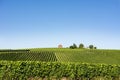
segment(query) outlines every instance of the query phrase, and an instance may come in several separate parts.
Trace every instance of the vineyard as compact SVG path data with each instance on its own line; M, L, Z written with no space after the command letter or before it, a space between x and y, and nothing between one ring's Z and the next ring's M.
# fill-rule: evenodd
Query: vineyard
M114 64L120 64L120 50L97 50L81 49L56 49L58 48L54 49L55 48L48 49L50 48L46 49L41 49L37 48L39 49L30 49L30 51L19 51L13 52L15 51L9 52L0 52L0 60L4 60L17 61L41 61L50 62L48 61L57 62L55 61L60 62L79 62L94 63L99 63Z
M58 80L64 77L68 79L69 80L119 80L120 78L120 66L118 65L114 65L98 64L81 63L69 63L53 62L42 62L34 61L36 62L30 61L0 61L0 79L3 80L26 80L30 78L34 78L36 77L40 80L40 79L44 80L48 79L47 80L57 79Z
M25 50L11 50L7 51L3 50L0 51L0 80L120 80L120 50L99 50L81 49L59 49L55 48L41 49L38 48L34 49L28 49L24 51ZM66 79L61 79L64 78Z
M1 53L0 56L0 60L4 60L17 61L48 61L46 62L53 61L57 61L55 54L53 52L49 52L45 51L46 52L15 52Z

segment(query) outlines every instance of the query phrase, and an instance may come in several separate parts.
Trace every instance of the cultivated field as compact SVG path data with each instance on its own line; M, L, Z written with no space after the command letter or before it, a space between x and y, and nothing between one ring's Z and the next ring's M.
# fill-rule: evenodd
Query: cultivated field
M83 49L71 49L65 48L61 49L57 48L33 48L35 49L31 49L7 50L0 50L0 80L120 80L120 50L101 50Z
M45 61L50 62L48 61L57 62L55 61L60 62L79 62L94 63L99 63L114 64L120 64L120 50L98 50L82 49L63 49L53 48L43 49L39 48L37 49L28 49L31 51L25 52L20 51L18 52L0 52L0 60L5 60L20 61Z

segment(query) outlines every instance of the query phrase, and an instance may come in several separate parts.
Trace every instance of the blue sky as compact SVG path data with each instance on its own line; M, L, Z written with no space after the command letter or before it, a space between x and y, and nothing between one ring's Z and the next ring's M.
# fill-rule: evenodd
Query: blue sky
M78 44L83 43L84 43L86 47L91 44L95 45L96 46L101 49L120 49L120 0L0 0L0 48L2 49L9 48L13 49L14 48L26 48L47 47L57 47L59 43L60 44L61 44L65 47L67 47L74 43Z

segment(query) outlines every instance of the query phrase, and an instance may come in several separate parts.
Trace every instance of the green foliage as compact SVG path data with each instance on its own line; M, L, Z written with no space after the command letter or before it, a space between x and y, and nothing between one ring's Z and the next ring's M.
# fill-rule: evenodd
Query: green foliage
M114 64L120 64L120 50L102 50L96 49L98 50L92 49L94 50L88 49L68 49L64 48L60 49L56 48L50 48L44 49L38 48L40 49L30 49L30 51L28 52L22 52L24 53L19 52L15 53L17 52L0 52L0 60L21 61L37 61L56 62L56 61L61 62L80 62L95 63L99 63Z
M77 46L75 43L73 45L74 49L78 47Z
M74 44L70 46L70 49L76 49L77 47L77 46L74 42Z
M97 47L94 47L94 49L97 49Z
M9 60L7 61L0 61L0 80L27 80L31 78L31 79L35 80L36 77L37 78L50 80L54 79L53 78L58 80L62 78L66 78L69 80L110 80L119 80L120 78L120 50L103 50L79 49L60 49L53 48L49 49L30 49L30 51L28 52L0 52L0 60ZM43 62L38 62L41 61ZM102 64L105 63L107 64ZM83 63L80 63L81 62ZM39 79L36 79L37 80Z
M15 52L10 53L12 52L2 53L0 53L0 60L7 60L18 61L22 60L23 61L27 61L25 60L30 61L57 61L57 59L55 55L55 53L48 51L33 51L29 52L22 52L24 53L18 52L17 53Z
M80 49L83 49L84 48L84 44L81 43L79 46Z
M94 49L94 46L93 45L89 45L90 50L91 49Z
M70 49L74 49L74 47L72 46L70 46Z
M46 78L51 79L49 78L55 77L56 79L60 79L64 77L69 78L75 80L80 79L82 80L86 78L91 79L95 78L96 77L101 77L105 78L104 77L109 79L110 77L113 80L116 78L119 78L120 76L120 65L115 65L99 64L82 63L69 63L53 62L42 62L34 61L36 62L30 61L0 61L0 80L28 80L26 79L33 77L31 78L37 77L42 78ZM115 79L117 80L119 79Z

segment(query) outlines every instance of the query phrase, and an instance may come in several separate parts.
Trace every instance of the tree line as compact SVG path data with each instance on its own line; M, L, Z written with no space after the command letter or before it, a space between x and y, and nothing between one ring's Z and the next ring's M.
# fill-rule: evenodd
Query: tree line
M80 43L78 47L74 42L73 45L69 46L70 49L75 49L80 48L81 49L85 49L85 47L83 43ZM93 49L97 49L97 47L93 45L90 45L86 48Z

